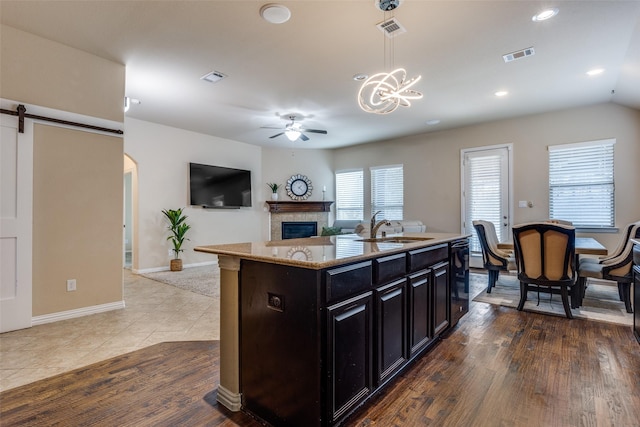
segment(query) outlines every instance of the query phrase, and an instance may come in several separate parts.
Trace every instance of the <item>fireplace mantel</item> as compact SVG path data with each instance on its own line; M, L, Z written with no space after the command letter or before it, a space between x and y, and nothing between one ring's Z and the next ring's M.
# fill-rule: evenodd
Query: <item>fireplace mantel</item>
M331 201L265 201L269 206L269 211L272 213L306 212L330 212L330 206L335 202Z

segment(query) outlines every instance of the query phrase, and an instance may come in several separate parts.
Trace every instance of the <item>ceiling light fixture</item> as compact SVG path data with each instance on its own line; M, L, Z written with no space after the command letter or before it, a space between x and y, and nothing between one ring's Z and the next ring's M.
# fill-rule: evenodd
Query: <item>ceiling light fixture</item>
M141 103L142 102L138 99L127 97L125 95L124 102L124 111L125 113L128 112L132 104L135 105L140 105Z
M291 128L288 129L284 131L285 135L291 142L295 141L300 137L301 133L301 132L295 129Z
M364 81L360 88L357 98L360 108L367 113L383 114L387 114L396 110L399 106L410 107L412 100L422 99L423 94L411 88L421 79L420 75L413 78L407 79L407 74L404 68L394 68L394 39L391 38L390 45L389 62L393 71L374 74ZM387 59L386 36L383 47L383 56L385 60L385 68L387 68ZM382 9L382 0L380 4Z
M541 12L537 14L532 17L532 21L537 22L547 20L557 15L560 9L554 8L550 9L548 9Z
M498 91L493 94L498 97L503 97L509 94L509 92L507 91Z
M597 68L599 69L593 69L586 72L587 75L592 76L596 76L602 74L605 70L601 68Z
M290 10L286 7L282 5L276 4L265 4L260 10L260 14L263 19L270 23L275 24L281 24L286 22L290 19L291 15Z
M353 80L358 81L362 81L367 79L368 77L368 75L364 73L358 73L353 76Z

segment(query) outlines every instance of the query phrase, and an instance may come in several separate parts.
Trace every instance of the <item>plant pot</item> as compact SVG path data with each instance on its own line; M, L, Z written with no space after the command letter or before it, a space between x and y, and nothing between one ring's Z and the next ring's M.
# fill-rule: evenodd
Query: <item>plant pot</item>
M274 201L278 200L278 193L271 193L271 199Z
M170 264L170 270L173 271L182 271L183 267L182 259L171 259Z

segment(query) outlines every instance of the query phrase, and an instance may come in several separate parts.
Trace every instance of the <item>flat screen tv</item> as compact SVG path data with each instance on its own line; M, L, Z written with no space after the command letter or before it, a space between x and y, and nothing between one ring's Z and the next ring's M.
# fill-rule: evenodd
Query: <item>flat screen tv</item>
M233 208L248 207L252 206L251 187L251 171L239 169L193 163L190 163L190 204L194 206L199 206L207 208Z

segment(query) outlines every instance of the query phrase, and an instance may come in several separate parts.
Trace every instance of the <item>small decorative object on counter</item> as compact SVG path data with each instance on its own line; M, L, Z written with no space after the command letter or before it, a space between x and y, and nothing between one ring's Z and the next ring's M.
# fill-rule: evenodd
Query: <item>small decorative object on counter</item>
M176 210L169 209L161 211L169 222L169 229L171 233L167 240L171 240L173 245L174 259L171 260L170 265L170 271L182 271L182 261L179 257L183 243L186 239L186 233L192 227L186 223L187 216L183 214L183 208L180 208Z
M271 199L275 201L276 200L278 200L278 194L277 192L280 187L280 185L276 183L267 183L267 184L270 188L272 190Z

